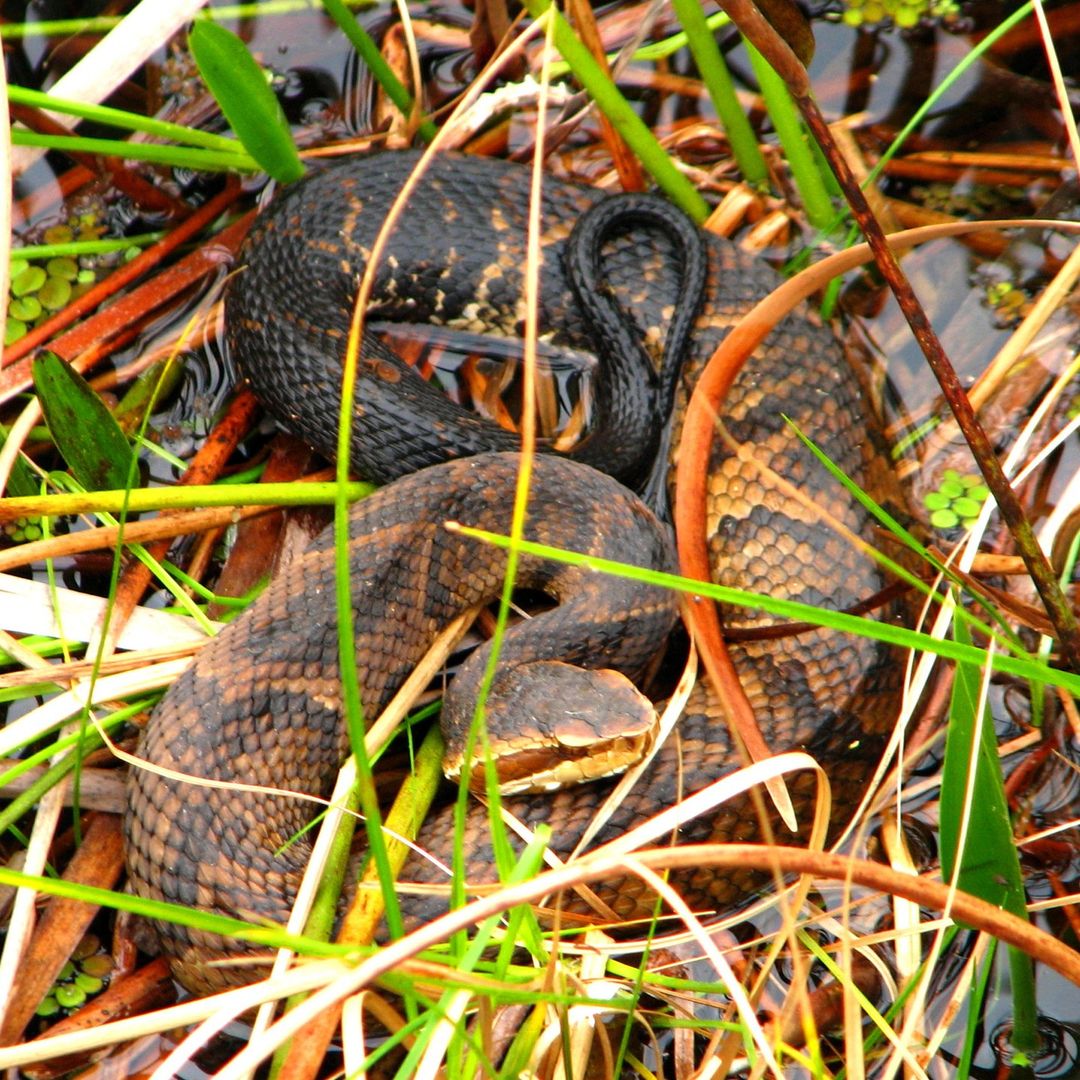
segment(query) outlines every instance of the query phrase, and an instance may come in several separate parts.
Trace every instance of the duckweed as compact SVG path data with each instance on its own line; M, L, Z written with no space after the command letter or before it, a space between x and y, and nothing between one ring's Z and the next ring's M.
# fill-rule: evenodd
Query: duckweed
M841 18L847 25L854 26L872 25L889 20L902 29L911 29L925 19L938 19L958 15L959 5L953 0L845 0L845 9Z
M16 542L27 542L41 539L43 535L43 529L40 517L22 516L5 524L2 531L12 540Z
M36 1014L41 1018L48 1019L56 1016L63 1011L70 1012L82 1006L88 999L103 990L115 966L112 959L103 949L100 941L94 934L87 934L72 953L72 959L65 963L51 989L36 1009Z
M943 474L937 490L927 493L922 501L930 514L930 522L936 528L944 530L962 526L966 528L973 527L989 491L980 477L973 474L960 474L956 469L946 469Z
M10 296L8 317L5 326L5 346L11 345L88 290L98 280L97 265L114 265L120 259L131 258L127 251L101 255L57 255L39 260L21 257L16 250L10 262ZM74 215L67 221L44 228L37 239L46 245L61 245L99 240L108 230L99 213L88 211Z

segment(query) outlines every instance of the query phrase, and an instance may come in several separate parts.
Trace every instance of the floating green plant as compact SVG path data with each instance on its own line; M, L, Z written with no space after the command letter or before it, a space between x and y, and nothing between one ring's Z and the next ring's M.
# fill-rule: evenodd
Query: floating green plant
M18 518L3 525L3 531L11 540L19 543L40 540L43 536L43 529L40 517L27 515Z
M87 934L73 952L72 957L61 970L55 982L36 1009L37 1016L44 1018L51 1018L63 1012L71 1012L85 1004L87 1000L105 988L114 969L114 963L95 935Z
M1019 321L1023 317L1025 310L1030 303L1030 298L1026 292L1009 281L1000 281L989 285L986 289L986 298L989 305L995 310L999 323L1009 325Z
M925 506L930 512L930 522L937 529L948 529L960 526L969 529L975 522L989 491L980 477L974 474L960 474L956 469L946 469L937 490L927 493L923 500Z
M925 19L938 19L959 14L959 5L953 0L845 0L845 8L842 18L845 23L852 26L873 25L890 19L899 28L913 28Z
M55 224L43 230L43 245L16 249L11 258L8 314L5 325L5 345L10 345L87 291L96 281L98 256L119 252L124 259L132 241L101 241L101 235L105 230L96 213L81 213L68 222Z

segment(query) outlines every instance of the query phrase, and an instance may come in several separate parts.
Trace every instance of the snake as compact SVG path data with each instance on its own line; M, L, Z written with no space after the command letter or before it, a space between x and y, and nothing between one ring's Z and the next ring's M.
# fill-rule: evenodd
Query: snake
M197 656L150 716L136 752L149 766L130 770L125 821L128 877L136 894L264 924L285 923L308 857L312 805L290 793L325 796L350 745L341 709L333 534L328 530ZM378 338L365 332L359 351L350 462L356 474L387 485L350 508L348 551L357 664L365 719L376 718L445 625L456 615L500 596L506 555L444 525L452 520L502 534L509 530L520 462L518 437L448 401ZM829 327L807 309L786 317L744 367L730 391L709 463L707 522L714 582L836 609L850 608L885 588L885 574L855 541L874 541L874 521L858 500L830 479L787 422L789 418L854 481L885 502L901 501L861 387ZM420 160L417 151L386 151L347 158L322 168L274 199L252 227L225 302L230 355L265 405L282 423L329 456L336 450L343 359L358 287L392 208ZM530 169L471 155L438 154L408 194L374 268L366 317L518 339L524 323ZM517 570L517 585L549 595L555 606L513 628L503 643L486 705L487 718L558 713L565 728L555 739L572 765L591 736L576 732L605 711L627 721L634 743L643 678L677 618L674 594L660 587L526 555ZM821 763L832 783L834 823L850 819L893 726L901 669L891 646L817 627L786 636L751 633L774 622L759 610L724 606L724 626L737 632L732 661L772 750L805 749ZM694 379L733 323L777 283L773 269L719 237L696 231L704 260L701 303L687 319L683 364L664 388L663 357L685 293L687 253L680 237L648 220L627 227L616 208L586 254L604 310L618 309L649 369L639 380L673 402L672 446ZM599 456L617 443L657 448L655 419L629 436L586 436L580 453L539 453L532 464L525 538L646 568L674 569L670 530L622 481L642 478L640 459L605 476ZM589 842L603 844L732 771L741 762L715 688L701 678L673 731ZM544 346L596 354L598 335L568 269L577 224L625 198L547 175L539 199L538 325ZM586 834L617 781L609 778L505 797L503 806L529 827L550 826L552 853L566 858ZM453 807L429 814L401 874L400 907L406 930L446 911ZM253 969L212 962L258 952L254 946L178 923L158 922L157 939L180 982L202 991L249 980ZM672 874L672 885L699 914L726 912L761 890L762 878L749 868L723 872L704 867ZM596 885L591 901L570 893L558 899L563 911L632 921L654 917L656 895L628 872ZM760 842L763 827L748 795L681 824L672 843ZM473 802L463 829L467 887L497 880L488 810ZM470 717L489 654L481 646L451 682L444 710ZM788 779L799 822L810 820L817 780L803 771ZM620 389L606 389L599 411L621 416ZM553 680L531 690L534 667Z

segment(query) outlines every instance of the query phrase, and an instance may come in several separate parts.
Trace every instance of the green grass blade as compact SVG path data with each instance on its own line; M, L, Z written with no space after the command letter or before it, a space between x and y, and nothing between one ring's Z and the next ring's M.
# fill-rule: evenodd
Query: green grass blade
M869 172L863 186L875 183L883 171L908 138L939 105L950 89L972 67L977 65L985 54L1010 30L1032 14L1034 3L1030 0L1010 14L981 39L971 52L953 67L907 122Z
M323 6L341 29L386 95L406 120L413 115L414 100L383 56L377 44L358 22L343 0L323 0ZM425 142L431 142L437 133L437 127L429 120L423 120L416 129Z
M464 748L464 761L482 759L488 805L489 835L499 880L506 882L510 880L520 862L509 841L506 826L501 817L501 796L496 764L487 740L486 711L489 694L496 675L504 639L508 630L520 556L516 545L510 544L494 629L491 636L485 671L479 687L469 731ZM451 884L451 907L462 906L466 901L463 885L467 878L467 856L464 846L467 818L472 802L464 769L454 807L453 878ZM532 933L536 926L529 926L531 944L537 944ZM523 525L524 517L518 519Z
M955 674L946 739L946 755L943 770L941 798L941 859L946 877L958 876L958 886L964 891L1023 915L1023 902L1017 911L1016 896L1022 894L1022 883L991 722L987 712L978 708L981 673L977 665L961 660ZM971 843L963 843L962 829L965 809L969 804L977 807L977 819L972 822L978 836L970 836ZM972 643L964 624L958 621L954 628L955 639L969 647Z
M685 31L679 31L664 38L642 44L632 55L632 60L640 62L649 62L665 59L688 46L689 40ZM705 26L708 33L713 34L720 29L730 25L731 21L724 11L719 11L705 18ZM570 73L570 68L563 60L550 64L550 78L556 79ZM617 51L605 55L609 63L614 63L620 55Z
M96 729L92 729L84 733L70 732L60 736L40 749L15 762L0 775L0 789L38 765L45 765L73 746L81 747L83 755L100 745ZM144 697L115 709L97 721L102 730L109 731L150 708L157 699L156 695L151 697ZM20 815L13 815L9 805L0 812L0 832L17 821ZM25 698L44 692L35 685L15 688ZM47 692L55 692L55 684L46 683ZM19 700L13 696L7 700Z
M697 223L705 221L709 207L691 182L681 173L653 134L607 76L561 14L553 10L551 0L525 0L525 6L533 17L538 19L551 9L554 20L554 38L556 47L576 77L664 192Z
M34 809L49 790L76 771L86 753L101 746L102 742L87 729L75 734L76 750L46 767L38 778L17 795L13 796L0 813L0 835L15 828L16 824ZM16 769L11 769L4 773L4 783L14 778L18 773Z
M946 659L980 664L987 656L982 650L949 639L936 639L929 635L875 619L819 608L797 601L785 600L714 584L695 581L676 575L523 540L516 544L522 553L618 576L737 606L764 612L797 622L804 622L862 636L897 646L936 654ZM1075 695L1080 695L1080 675L1051 666L1029 656L1012 656L994 653L988 658L994 670L1043 684L1062 688ZM461 525L453 525L463 534L503 549L510 548L509 537Z
M93 154L212 172L234 170L257 172L260 164L244 152L226 153L205 149L74 136L47 135L20 129L12 129L11 136L13 145L35 147L66 152Z
M86 35L106 33L116 27L124 17L120 15L100 15L4 24L3 35L5 39L19 39L37 37L60 37L79 34ZM251 2L222 5L203 9L194 17L198 20L224 21L293 13L323 6L316 0L251 0ZM374 0L345 0L353 8L367 8L374 6Z
M277 99L269 88L264 74L240 39L224 27L208 21L197 21L190 32L189 45L201 75L220 106L231 127L250 154L269 174L283 184L299 180L305 170L297 152L288 123Z
M119 533L114 562L125 549L146 566L149 571L174 598L181 609L197 623L208 635L213 636L215 631L205 614L194 601L166 570L162 563L153 557L143 545L136 543L124 546L123 532L131 507L123 502L116 517L99 510L94 511L106 526L118 527ZM67 473L55 472L50 474L50 482L59 487L79 487L79 482ZM134 484L137 461L134 453L131 457L132 467L129 481ZM114 581L109 594L116 588Z
M37 260L63 256L74 256L99 254L121 251L136 247L143 247L161 240L166 234L162 232L151 232L121 238L90 240L76 240L51 244L29 245L12 249L12 261L31 259Z
M444 746L437 726L432 726L418 750L413 770L405 779L386 818L386 830L394 837L387 846L395 875L400 873L409 853L409 847L397 840L396 835L413 841L439 787ZM352 840L355 832L359 793L354 784L336 832L330 854L305 929L305 935L328 941L333 931L343 884L351 859ZM274 1055L270 1076L277 1076L288 1055L292 1043L285 1043ZM381 894L369 892L356 898L367 904L366 916L374 922L377 916L370 903L381 905ZM288 999L286 1010L292 1009L308 995L302 994Z
M924 562L961 589L966 589L965 584L950 567L934 555L919 539L843 473L813 441L809 439L788 416L785 420L799 438L838 483L892 535L904 544ZM987 623L978 620L965 608L957 608L959 616L981 632L995 639L1003 646L1022 655L1027 655L1023 650L1018 639L1004 619L983 597L975 593L974 600L998 627L998 633ZM878 560L898 577L907 582L928 597L940 600L940 596L928 588L926 584L901 565L877 552Z
M55 878L39 877L0 867L0 885L15 888L26 888L41 893L78 900L110 909L132 912L150 920L168 922L206 932L258 944L271 949L288 948L302 955L322 957L346 957L374 950L362 950L313 940L301 935L290 934L278 927L260 926L237 919L209 913L196 908L138 897L133 895Z
M514 884L534 878L543 868L543 853L551 837L551 828L542 825L537 828L533 839L526 847L505 879L507 884ZM497 927L501 916L491 916L479 924L464 953L455 963L455 970L462 972L471 972L479 965ZM433 1023L420 1035L396 1074L399 1078L412 1076L436 1029ZM456 989L447 989L435 1008L436 1014L445 1012L451 998L457 993Z
M973 1060L981 1039L985 1005L996 963L997 942L993 941L989 945L977 971L966 1008L966 1020L956 1072L957 1080L967 1080L971 1075Z
M732 152L743 176L750 184L764 185L768 178L768 169L754 132L736 94L733 79L718 46L713 32L707 22L699 0L672 0L672 7L685 31L686 40L729 141Z
M829 194L827 181L822 174L812 148L812 143L798 112L783 81L755 48L747 41L746 47L751 64L757 77L768 112L799 192L810 224L819 231L828 230L837 217Z
M169 488L135 489L128 493L121 489L109 489L87 492L9 497L0 504L0 522L29 514L50 517L87 513L119 513L125 506L132 512L166 509L187 509L205 507L264 505L286 506L332 505L338 486L332 482L245 484L225 483ZM343 490L346 501L352 502L367 496L375 487L367 482L348 482Z
M44 92L17 86L8 86L8 94L13 103L53 111L134 132L140 132L178 143L233 154L242 153L242 147L233 139L217 134L109 107L60 98Z
M363 311L359 295L354 304L342 367L335 477L337 482L333 501L334 575L334 596L337 619L338 673L341 689L340 708L357 772L357 787L368 843L370 860L374 864L385 903L385 921L391 939L403 936L404 926L394 886L395 878L382 826L382 819L372 767L365 740L366 725L359 676L355 635L350 564L350 520L347 494L353 413L362 336Z

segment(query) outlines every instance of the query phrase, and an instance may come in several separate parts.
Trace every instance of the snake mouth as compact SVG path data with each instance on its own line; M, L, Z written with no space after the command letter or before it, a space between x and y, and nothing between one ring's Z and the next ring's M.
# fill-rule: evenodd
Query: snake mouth
M655 736L655 726L650 730L630 735L622 734L610 739L580 747L552 746L529 747L500 757L495 761L500 793L504 795L547 793L568 787L621 774L644 758L651 751ZM487 790L485 763L477 761L470 767L468 779L470 790L482 796ZM445 762L445 775L454 780L460 778L461 765L460 761L453 767Z
M650 700L624 673L608 668L585 668L559 661L530 661L495 676L485 708L487 758L493 763L499 790L504 795L548 792L616 775L643 760L653 748L659 726L658 712ZM478 745L470 748L467 734L475 708L473 701L463 710L452 685L444 706L442 729L445 737L444 772L449 779L458 781L464 772L470 790L481 795L488 791L488 767Z

